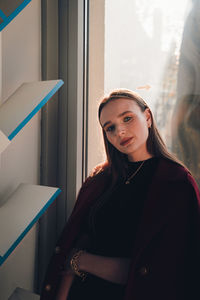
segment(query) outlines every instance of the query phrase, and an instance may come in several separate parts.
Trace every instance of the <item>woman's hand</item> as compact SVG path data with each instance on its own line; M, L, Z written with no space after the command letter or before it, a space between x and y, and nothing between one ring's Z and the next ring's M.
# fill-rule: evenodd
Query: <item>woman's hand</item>
M67 260L64 267L62 274L65 275L75 275L74 271L72 270L70 262L74 254L78 252L80 250L76 248L73 248L70 252L67 258Z
M74 254L80 250L78 249L88 249L90 246L90 240L88 235L86 233L79 238L78 239L75 244L73 249L70 252L67 257L66 263L65 264L64 269L62 273L63 276L62 277L56 298L56 300L66 300L68 296L69 292L75 276L75 274L73 270L71 268L70 262Z
M70 274L68 273L67 275L62 277L58 291L56 296L56 300L67 300L70 289L74 279L75 274L74 276L74 274Z
M126 284L127 280L130 263L130 259L126 258L116 257L106 257L92 254L88 252L83 252L79 257L77 263L79 270L85 272L90 273L101 278L115 283L122 284ZM68 260L66 267L66 271L70 274L74 274L72 270L71 271L70 261L73 255L80 249L86 250L86 251L90 249L90 241L88 235L84 234L79 238L75 244L75 248L72 249L69 255Z
M68 256L67 260L65 264L64 269L62 272L62 277L59 288L57 293L56 300L66 300L68 296L69 292L75 276L75 274L73 270L71 268L70 262L73 256L78 250L77 248L73 248L70 252Z
M75 274L73 270L71 268L70 262L74 254L78 252L81 249L88 249L90 246L90 240L88 235L86 234L84 234L76 241L75 246L70 252L67 257L67 259L64 266L63 271L63 275L68 275L66 274L72 275L70 274Z

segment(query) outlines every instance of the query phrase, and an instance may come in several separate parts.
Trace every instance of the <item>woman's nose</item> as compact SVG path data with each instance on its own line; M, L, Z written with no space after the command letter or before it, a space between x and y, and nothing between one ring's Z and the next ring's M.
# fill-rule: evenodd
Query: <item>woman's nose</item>
M120 137L121 136L125 135L125 128L123 126L120 126L119 128L118 126L117 133Z

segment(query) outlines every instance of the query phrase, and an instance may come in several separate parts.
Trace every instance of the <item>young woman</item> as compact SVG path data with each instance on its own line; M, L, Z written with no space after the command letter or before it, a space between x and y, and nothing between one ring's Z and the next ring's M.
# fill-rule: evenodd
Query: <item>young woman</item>
M102 127L107 157L107 161L96 167L94 171L86 180L81 188L73 211L55 249L55 253L48 268L41 299L72 300L86 299L91 300L144 300L148 299L161 300L190 300L200 299L199 285L200 255L200 228L199 223L200 209L200 195L196 184L191 174L173 155L169 153L157 129L151 110L139 95L129 90L115 90L109 96L104 98L99 107L99 120Z

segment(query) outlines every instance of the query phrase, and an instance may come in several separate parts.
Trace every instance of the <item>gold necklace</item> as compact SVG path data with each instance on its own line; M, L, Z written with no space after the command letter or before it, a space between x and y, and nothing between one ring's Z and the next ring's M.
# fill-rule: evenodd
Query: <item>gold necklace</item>
M125 182L125 184L129 184L131 179L137 174L142 167L145 161L143 161L134 173L129 177L127 179Z

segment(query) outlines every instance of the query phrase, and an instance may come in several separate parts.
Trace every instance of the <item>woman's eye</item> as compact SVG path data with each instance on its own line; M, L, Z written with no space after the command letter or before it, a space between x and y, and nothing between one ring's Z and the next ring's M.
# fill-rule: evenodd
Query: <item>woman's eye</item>
M114 127L115 129L114 125L107 127L106 130L108 132L110 132L114 131Z
M133 118L129 116L127 116L124 118L124 122L127 122Z

